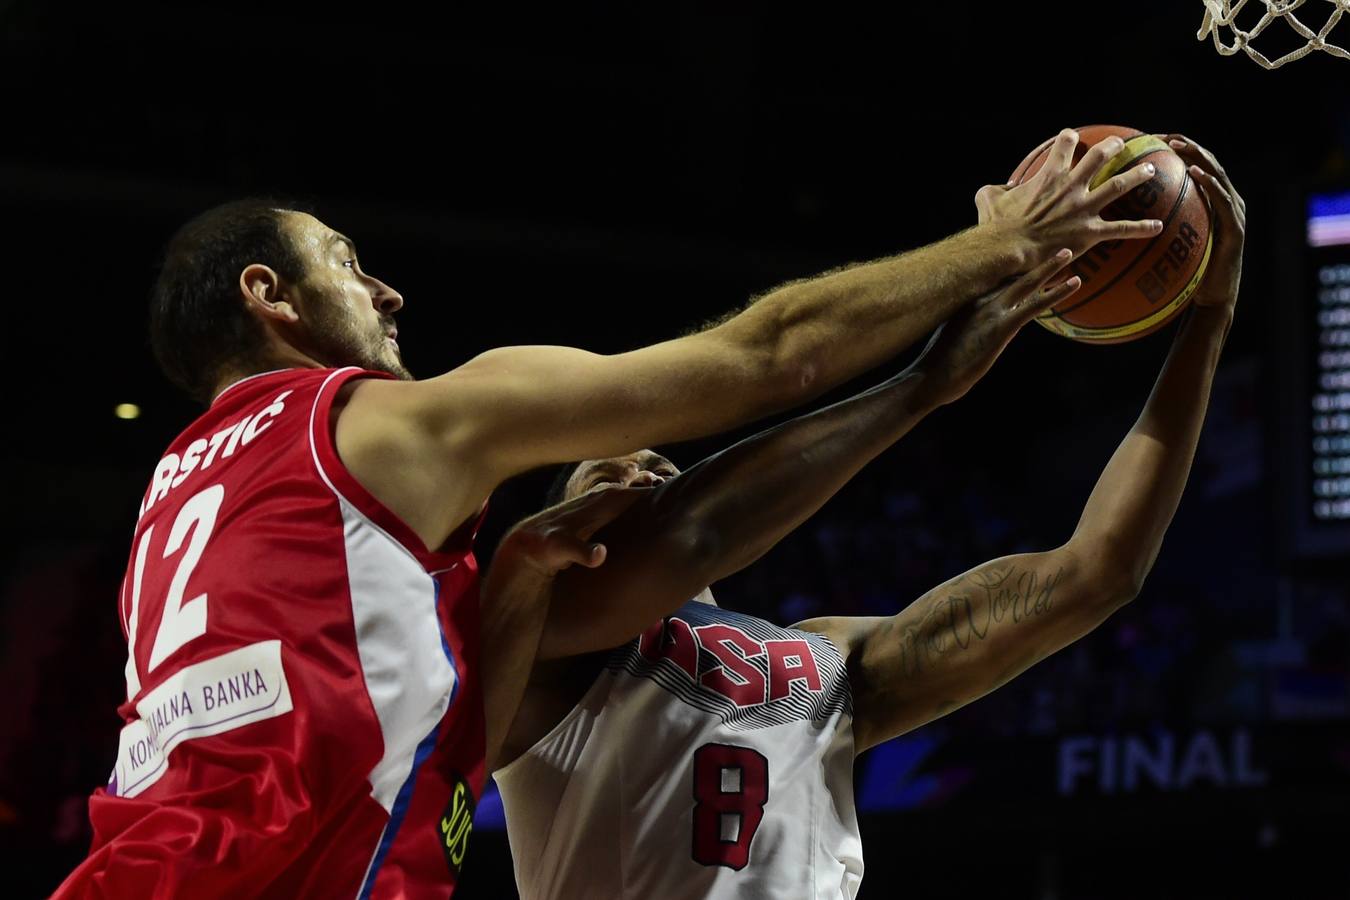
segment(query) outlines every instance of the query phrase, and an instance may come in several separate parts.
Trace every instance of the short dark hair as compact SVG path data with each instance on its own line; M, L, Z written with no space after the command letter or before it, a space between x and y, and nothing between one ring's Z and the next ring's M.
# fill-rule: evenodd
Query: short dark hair
M151 295L149 321L151 348L165 376L195 398L207 403L216 381L229 363L249 359L259 348L262 327L247 311L239 296L238 280L241 271L253 262L269 265L286 279L300 281L305 271L304 260L283 228L283 215L289 211L309 211L303 204L271 198L250 198L216 206L187 223L168 242Z
M564 464L559 467L551 484L546 493L544 507L546 509L557 505L566 499L566 490L568 483L572 476L581 466L583 461L577 461Z

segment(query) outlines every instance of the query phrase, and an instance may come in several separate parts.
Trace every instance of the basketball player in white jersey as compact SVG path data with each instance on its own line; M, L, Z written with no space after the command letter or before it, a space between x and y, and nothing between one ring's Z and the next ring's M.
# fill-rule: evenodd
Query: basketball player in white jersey
M1014 286L951 322L913 367L868 392L762 433L678 475L670 461L650 451L582 463L564 477L566 498L611 486L659 485L602 533L611 554L605 567L560 575L533 676L497 771L522 898L833 898L854 896L862 875L861 844L853 804L853 756L976 699L1088 632L1138 593L1180 499L1203 422L1213 374L1232 320L1240 277L1246 210L1226 175L1208 151L1172 135L1213 208L1217 238L1210 275L1199 290L1142 414L1107 464L1070 539L1056 549L995 559L941 585L890 618L819 618L786 628L716 607L707 585L751 562L810 515L857 471L933 408L962 396L1028 318L1023 287ZM652 627L609 653L572 657L566 650L590 618L621 606L651 612ZM688 597L696 597L663 619L661 614Z

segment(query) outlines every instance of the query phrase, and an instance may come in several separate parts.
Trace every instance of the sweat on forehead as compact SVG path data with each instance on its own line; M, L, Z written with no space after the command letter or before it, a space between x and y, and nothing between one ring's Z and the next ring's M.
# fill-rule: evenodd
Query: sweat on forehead
M313 215L305 212L283 211L288 218L292 235L296 238L308 244L321 253L337 248L355 253L355 242L342 232L331 227Z

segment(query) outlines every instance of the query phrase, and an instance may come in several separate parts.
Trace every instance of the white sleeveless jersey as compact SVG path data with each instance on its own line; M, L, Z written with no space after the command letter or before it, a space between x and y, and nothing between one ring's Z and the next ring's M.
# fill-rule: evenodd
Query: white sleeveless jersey
M550 734L495 776L503 799L519 890L523 900L690 900L706 898L854 898L864 870L851 781L854 755L851 700L844 662L835 646L822 635L786 629L705 603L692 602L609 656L607 666L581 701Z

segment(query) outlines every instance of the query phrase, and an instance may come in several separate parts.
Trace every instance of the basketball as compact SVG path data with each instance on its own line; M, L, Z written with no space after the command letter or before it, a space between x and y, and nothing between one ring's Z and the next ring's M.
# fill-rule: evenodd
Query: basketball
M1150 239L1102 241L1073 261L1052 285L1077 274L1082 280L1082 288L1035 321L1057 334L1085 343L1108 344L1131 341L1156 331L1181 312L1204 277L1212 246L1210 213L1205 199L1187 171L1187 165L1163 140L1135 129L1109 125L1094 125L1076 129L1081 137L1073 158L1076 164L1093 145L1114 135L1126 140L1125 147L1094 176L1090 186L1094 189L1114 176L1142 163L1154 163L1156 175L1107 207L1101 215L1106 219L1159 219L1165 224L1161 233ZM1013 173L1009 184L1021 184L1035 175L1043 165L1054 141L1053 137L1032 151Z

